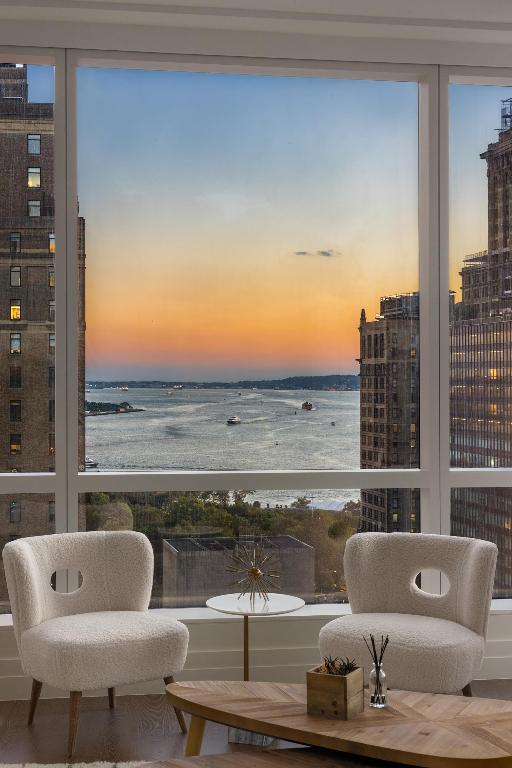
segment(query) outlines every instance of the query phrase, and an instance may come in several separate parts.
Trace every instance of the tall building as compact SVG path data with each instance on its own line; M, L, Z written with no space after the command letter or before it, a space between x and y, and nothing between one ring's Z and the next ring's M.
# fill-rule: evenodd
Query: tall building
M54 195L54 125L53 104L30 102L28 96L27 66L0 63L0 248L0 472L52 472L55 468L55 343L55 257L56 253ZM0 547L12 538L54 532L55 506L53 496L24 494L13 497L0 496ZM85 227L83 219L78 219L78 250L80 281L80 294L83 298L83 275L85 256ZM79 381L84 382L84 324L82 299L80 323ZM7 606L7 592L2 568L0 571L0 611ZM82 464L84 451L82 427L79 450ZM83 388L81 384L79 405L83 420Z
M416 293L385 297L380 300L380 312L374 320L367 321L365 309L361 313L359 329L360 337L360 468L419 467L419 297ZM361 491L361 511L359 527L360 531L419 531L419 491L414 489L370 489Z
M487 164L488 192L488 250L465 257L461 271L462 300L455 305L450 328L451 352L450 366L451 380L451 465L457 467L512 467L512 461L512 196L512 99L502 101L502 122L497 141L490 144L480 156ZM512 489L457 488L452 492L451 529L454 534L480 537L496 542L500 548L495 585L496 596L512 596Z

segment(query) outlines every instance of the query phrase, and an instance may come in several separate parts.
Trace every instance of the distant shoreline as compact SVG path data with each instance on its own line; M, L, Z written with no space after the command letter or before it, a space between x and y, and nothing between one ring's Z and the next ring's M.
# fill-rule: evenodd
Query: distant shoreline
M300 390L323 391L360 391L359 376L355 374L335 374L322 376L296 376L279 379L245 380L230 382L165 381L161 380L121 380L103 381L87 380L86 388L96 390L125 387L132 388L163 389L172 389L178 391L182 389L230 389L247 390L251 389L274 390Z

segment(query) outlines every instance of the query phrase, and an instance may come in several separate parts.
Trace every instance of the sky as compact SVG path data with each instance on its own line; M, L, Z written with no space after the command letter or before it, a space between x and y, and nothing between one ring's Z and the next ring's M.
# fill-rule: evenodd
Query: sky
M86 362L88 379L127 379L226 380L308 374L357 373L358 323L362 306L370 319L377 311L380 296L418 289L417 188L417 84L326 79L83 68L78 71L78 169L80 213L86 220ZM497 135L500 103L511 91L501 87L452 85L450 89L450 287L459 289L458 272L464 255L486 248L487 214L485 163L478 156ZM52 96L46 67L30 67L31 97Z

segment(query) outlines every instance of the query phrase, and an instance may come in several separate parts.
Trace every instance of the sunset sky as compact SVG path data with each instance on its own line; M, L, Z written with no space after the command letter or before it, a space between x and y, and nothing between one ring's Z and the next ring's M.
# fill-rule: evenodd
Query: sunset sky
M302 78L93 69L81 69L78 74L79 178L80 213L86 218L87 268L86 294L88 379L131 378L218 379L357 372L358 323L361 306L370 318L377 312L379 296L418 289L417 198L417 86L413 84ZM451 85L451 288L459 288L458 272L463 256L486 247L487 215L485 163L478 156L498 134L500 99L510 96L510 88ZM32 68L32 99L47 89L40 68Z

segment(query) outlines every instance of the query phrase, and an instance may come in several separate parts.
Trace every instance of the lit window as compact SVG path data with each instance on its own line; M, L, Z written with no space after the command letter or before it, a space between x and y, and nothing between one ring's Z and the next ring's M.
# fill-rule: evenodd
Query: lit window
M50 352L54 352L55 350L55 333L50 333L49 336L49 350Z
M10 434L10 455L17 455L21 453L21 434L17 433L13 433L15 434Z
M21 354L21 333L10 333L10 354Z
M21 266L14 266L10 268L10 287L19 287L21 284Z
M9 514L9 523L21 523L21 505L19 501L13 500L10 501Z
M21 250L21 234L18 232L11 232L9 240L10 246L10 253L19 253Z
M54 300L50 301L49 300L48 314L48 318L50 322L55 322L55 301Z
M21 318L21 304L20 300L11 300L10 309L10 317L11 321L19 321Z
M10 370L9 385L12 388L20 388L22 385L22 375L20 366L10 366Z
M27 180L27 184L29 188L40 188L41 184L41 169L38 167L29 167L28 170Z
M497 369L495 368L490 368L489 371L489 378L493 380L497 379Z
M53 267L49 267L48 270L48 286L51 287L55 287L55 271Z
M411 423L410 427L410 431L411 433L415 433L416 431L416 427L415 423Z
M9 410L10 417L10 421L13 422L17 421L21 421L21 400L10 400L10 412Z
M29 154L40 155L41 153L41 134L27 134L27 151Z
M48 236L49 240L49 244L48 242L49 248L49 253L51 254L55 254L55 234L50 232Z
M48 522L51 524L55 522L55 502L48 502Z
M489 411L491 415L496 415L497 413L497 404L493 403L492 402L489 406Z
M28 217L41 217L41 202L38 200L29 200L28 203Z

